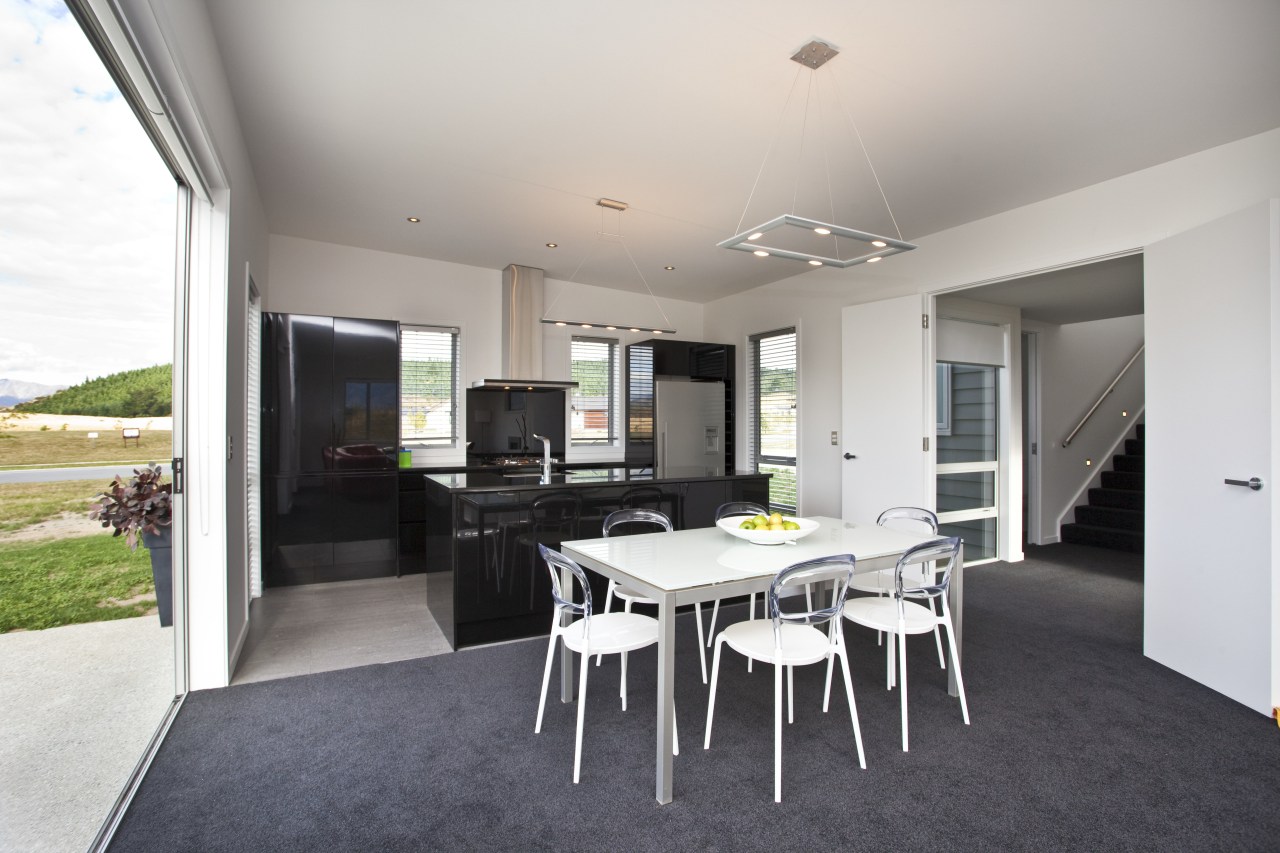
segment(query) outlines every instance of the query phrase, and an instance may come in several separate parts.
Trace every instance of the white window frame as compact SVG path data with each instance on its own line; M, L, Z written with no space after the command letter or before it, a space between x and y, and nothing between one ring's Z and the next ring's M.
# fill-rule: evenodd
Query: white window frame
M798 326L790 326L750 335L748 339L748 395L749 457L752 470L758 473L763 465L790 468L794 471L795 482L794 505L774 501L771 480L771 509L775 505L783 510L798 512L800 500L799 475L799 455L800 433L799 412L800 374L800 339ZM795 433L796 455L792 457L767 456L761 452L761 422L759 381L760 377L760 343L765 340L788 335L793 336L795 341L796 405Z
M570 391L570 447L617 447L621 445L622 422L622 408L620 396L622 384L621 367L621 345L619 339L594 336L572 335L570 339L570 371L572 379L572 368L574 361L574 348L579 342L608 345L610 362L608 380L609 422L608 435L605 439L589 438L580 438L573 435L572 416L580 388L575 388Z
M418 324L401 324L400 329L400 444L405 447L432 450L450 450L460 447L463 439L460 433L462 402L461 375L461 331L459 327ZM424 436L420 433L416 434L407 429L406 395L407 385L404 378L405 346L406 333L447 333L452 335L451 356L452 360L450 384L451 388L450 434L449 438Z

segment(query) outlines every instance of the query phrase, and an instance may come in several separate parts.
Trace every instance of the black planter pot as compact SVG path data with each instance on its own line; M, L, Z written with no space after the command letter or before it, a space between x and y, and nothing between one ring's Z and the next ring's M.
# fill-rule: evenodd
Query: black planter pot
M164 527L158 535L142 531L142 540L150 554L159 618L162 627L172 626L173 598L172 569L172 533L170 528Z

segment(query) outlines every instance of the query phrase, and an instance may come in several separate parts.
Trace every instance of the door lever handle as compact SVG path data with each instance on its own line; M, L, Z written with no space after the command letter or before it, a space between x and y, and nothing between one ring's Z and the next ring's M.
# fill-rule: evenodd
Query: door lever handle
M1253 477L1248 480L1226 479L1223 482L1228 485L1247 487L1255 491L1263 489L1263 483L1261 479L1257 477Z
M858 458L853 454L847 452L843 454L843 457L846 461Z

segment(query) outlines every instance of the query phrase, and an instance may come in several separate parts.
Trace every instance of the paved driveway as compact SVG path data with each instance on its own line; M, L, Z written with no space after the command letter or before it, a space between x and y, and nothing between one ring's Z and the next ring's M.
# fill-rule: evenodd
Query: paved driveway
M112 465L68 468L34 468L0 471L0 483L23 483L80 480L103 480L105 484L118 474L130 475L133 469L140 465L125 463ZM166 478L171 479L171 465L161 464L162 470Z

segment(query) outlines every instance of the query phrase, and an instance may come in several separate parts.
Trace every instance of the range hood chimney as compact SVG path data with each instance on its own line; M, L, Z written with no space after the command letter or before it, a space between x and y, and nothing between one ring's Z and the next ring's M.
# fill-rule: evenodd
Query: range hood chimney
M503 269L502 346L502 362L505 379L476 380L471 387L500 390L520 390L531 391L576 388L577 382L544 379L542 365L542 331L541 317L544 300L544 270L511 264Z

